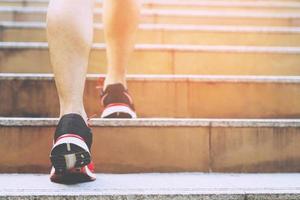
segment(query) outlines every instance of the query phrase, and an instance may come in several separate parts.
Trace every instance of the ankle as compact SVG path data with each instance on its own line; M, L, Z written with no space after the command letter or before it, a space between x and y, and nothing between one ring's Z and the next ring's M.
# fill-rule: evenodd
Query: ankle
M103 87L104 91L107 87L109 85L120 83L126 88L127 88L127 85L125 76L117 77L116 76L114 77L108 75L105 79L104 84L104 89Z
M84 120L87 125L88 123L88 118L86 113L84 109L77 109L72 108L68 107L70 108L65 108L61 109L60 114L60 118L65 115L70 114L77 114L81 116Z

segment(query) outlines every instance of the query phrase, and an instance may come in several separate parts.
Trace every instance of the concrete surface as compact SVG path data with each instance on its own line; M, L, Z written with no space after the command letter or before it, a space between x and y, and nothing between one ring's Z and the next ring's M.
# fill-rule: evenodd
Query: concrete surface
M127 199L300 199L300 174L213 174L191 173L176 173L172 174L121 174L97 174L97 179L95 182L73 185L63 185L51 183L47 175L19 174L4 174L0 175L0 199L23 199L27 198L46 199L68 199L72 197L72 199L84 199L88 197L92 199Z
M125 119L99 119L95 118L90 121L92 126L105 127L181 127L185 126L190 127L242 127L246 128L253 127L286 127L286 128L290 127L300 128L300 119L194 119L154 118ZM3 117L0 117L0 126L15 126L13 127L22 126L55 126L58 122L58 118L15 118L11 117L7 118Z
M128 78L128 87L135 104L138 115L141 118L232 118L299 118L300 114L300 80L299 76L221 76L189 75L129 75ZM0 89L1 93L0 100L0 116L5 117L55 117L59 115L59 105L56 88L52 74L8 74L2 73L0 76ZM100 113L104 107L100 107L99 85L101 88L104 79L103 75L94 74L88 76L85 89L84 101L86 110L89 116ZM295 65L294 69L300 73L299 66ZM280 67L280 71L289 71L284 67ZM243 66L239 68L235 67L235 70L244 70ZM163 91L158 96L156 91ZM289 99L287 102L287 95Z

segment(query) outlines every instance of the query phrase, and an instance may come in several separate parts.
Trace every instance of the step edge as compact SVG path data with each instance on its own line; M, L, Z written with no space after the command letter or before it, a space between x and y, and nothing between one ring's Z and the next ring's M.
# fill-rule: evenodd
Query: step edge
M214 195L216 198L227 197L231 195L243 196L262 195L266 196L277 195L286 195L299 197L300 191L299 182L296 181L296 186L291 186L291 184L287 184L294 176L298 177L299 173L287 174L220 174L210 173L212 174L198 173L144 173L140 174L96 174L101 181L89 183L87 184L88 188L84 187L57 185L50 183L46 174L2 174L0 177L9 183L13 180L21 180L23 183L27 178L36 181L30 181L29 185L20 185L16 183L8 185L4 185L0 190L0 196L27 196L31 195L38 196L42 196L46 195L51 196L95 195L104 196L108 195L131 196L161 196L184 196L188 195L196 197L200 195ZM134 180L151 180L154 185L139 183L131 182ZM254 179L263 179L264 183L253 186ZM279 184L271 184L271 182L283 181ZM185 181L185 183L179 183L181 179ZM184 184L190 182L194 184ZM156 185L154 184L160 182ZM104 183L108 184L102 185ZM13 185L15 184L19 187Z
M95 119L95 118L91 120L91 126L94 127L214 127L249 128L300 128L300 119L203 119L197 118L199 119L167 118L151 118L129 119ZM0 127L15 127L38 126L46 127L51 126L55 126L58 122L58 118L22 118L4 117L0 117Z
M214 83L218 82L223 83L278 83L278 84L282 83L299 84L300 82L300 76L258 76L252 75L248 76L244 75L160 75L138 74L132 74L126 76L128 81L161 81L194 82L210 82ZM54 80L54 74L48 73L43 74L41 73L0 73L0 80ZM88 80L100 80L105 78L106 74L88 74L87 77Z
M212 52L221 53L219 52L228 53L257 53L280 54L300 54L300 47L288 47L282 46L284 47L272 46L259 46L225 45L187 45L179 44L181 45L173 44L138 44L134 46L136 51L155 51L188 52ZM48 42L0 42L0 50L17 49L44 49L48 50ZM101 50L101 51L106 49L105 43L94 43L91 50Z

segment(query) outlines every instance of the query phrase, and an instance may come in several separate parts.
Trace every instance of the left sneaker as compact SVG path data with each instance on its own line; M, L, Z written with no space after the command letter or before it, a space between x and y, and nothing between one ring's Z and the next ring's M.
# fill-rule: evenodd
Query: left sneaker
M137 118L137 117L132 99L128 91L121 83L116 83L118 84L114 84L108 85L104 92L102 89L100 94L101 98L101 103L104 108L103 112L102 113L101 118Z
M92 181L96 179L94 171L94 165L92 161L90 151L92 143L92 134L91 129L87 126L85 122L81 116L76 114L68 114L63 116L60 120L55 132L54 138L54 142L53 147L50 154L50 159L53 166L50 175L50 180L53 182L65 184L71 184Z

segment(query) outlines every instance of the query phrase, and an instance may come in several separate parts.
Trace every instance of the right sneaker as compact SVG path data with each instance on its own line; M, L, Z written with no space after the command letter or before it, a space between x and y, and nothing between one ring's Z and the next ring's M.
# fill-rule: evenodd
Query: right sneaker
M84 120L80 115L76 114L68 114L63 116L60 120L55 132L54 140L54 144L50 154L50 159L53 166L50 175L50 180L53 182L67 184L72 184L90 181L97 179L94 172L94 165L91 159L91 155L90 151L92 143L92 133L90 128L86 124Z
M137 118L137 117L132 99L128 91L121 83L116 83L118 84L112 84L107 86L105 90L101 90L100 97L101 95L101 103L104 108L103 112L102 113L101 118Z

